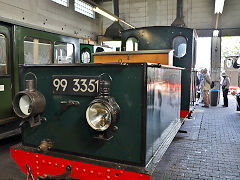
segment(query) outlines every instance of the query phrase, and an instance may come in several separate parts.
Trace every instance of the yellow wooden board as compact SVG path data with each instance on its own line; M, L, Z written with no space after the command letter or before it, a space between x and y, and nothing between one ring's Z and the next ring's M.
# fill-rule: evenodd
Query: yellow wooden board
M139 52L138 54L137 52L131 53L132 52L126 53L127 52L117 53L97 53L93 55L93 62L96 63L122 63L120 62L127 63L159 63L164 65L168 65L172 66L173 64L173 55L172 51L169 51L165 53L151 53L152 51L149 52L143 51L147 53Z

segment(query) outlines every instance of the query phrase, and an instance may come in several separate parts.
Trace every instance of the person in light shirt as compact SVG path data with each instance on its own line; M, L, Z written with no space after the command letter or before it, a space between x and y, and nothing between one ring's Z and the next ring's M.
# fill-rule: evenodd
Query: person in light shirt
M223 79L222 83L222 87L223 95L224 104L221 106L225 107L228 107L228 96L227 96L229 91L230 81L230 80L226 73L225 72L223 73L222 74Z
M204 105L201 107L205 107L208 108L209 106L209 90L211 89L210 84L211 83L210 78L207 72L207 71L206 67L203 71L204 76L203 81L201 85L201 88L203 92L204 98L203 97L204 101Z

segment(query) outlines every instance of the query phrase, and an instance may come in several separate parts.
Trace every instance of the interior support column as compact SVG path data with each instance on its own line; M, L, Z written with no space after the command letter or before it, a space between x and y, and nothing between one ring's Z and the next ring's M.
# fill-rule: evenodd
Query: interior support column
M221 67L221 37L212 37L212 40L211 45L212 43L211 50L211 80L215 82L214 83L216 89L220 89L220 83L221 77L220 79Z

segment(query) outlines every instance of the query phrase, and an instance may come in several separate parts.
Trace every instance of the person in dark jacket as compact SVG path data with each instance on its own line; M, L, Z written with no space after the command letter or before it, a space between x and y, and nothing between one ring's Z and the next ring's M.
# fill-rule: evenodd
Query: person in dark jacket
M227 96L229 91L230 81L230 80L226 73L222 73L223 80L222 82L222 86L223 96L224 104L221 106L225 107L228 107L228 98Z

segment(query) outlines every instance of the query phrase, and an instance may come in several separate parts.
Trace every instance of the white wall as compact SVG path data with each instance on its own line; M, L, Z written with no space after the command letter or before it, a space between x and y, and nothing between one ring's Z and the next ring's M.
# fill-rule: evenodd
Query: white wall
M67 35L76 36L80 38L88 38L88 36L93 40L95 40L98 33L98 22L96 19L92 19L79 13L74 11L73 0L70 0L70 7L65 7L49 0L0 0L0 20L16 22L19 22L20 24L24 24L33 26L39 29L55 31L59 33L63 33Z
M123 19L137 27L150 26L169 26L173 22L176 17L176 4L177 0L119 0L120 16ZM183 0L183 11L184 21L187 27L192 28L200 29L204 29L215 28L216 16L215 18L214 10L215 0ZM223 12L223 15L220 16L219 23L219 28L240 28L240 0L225 0L225 4ZM103 27L102 31L105 32L105 30L112 22L103 17ZM112 1L102 3L103 7L112 12Z

